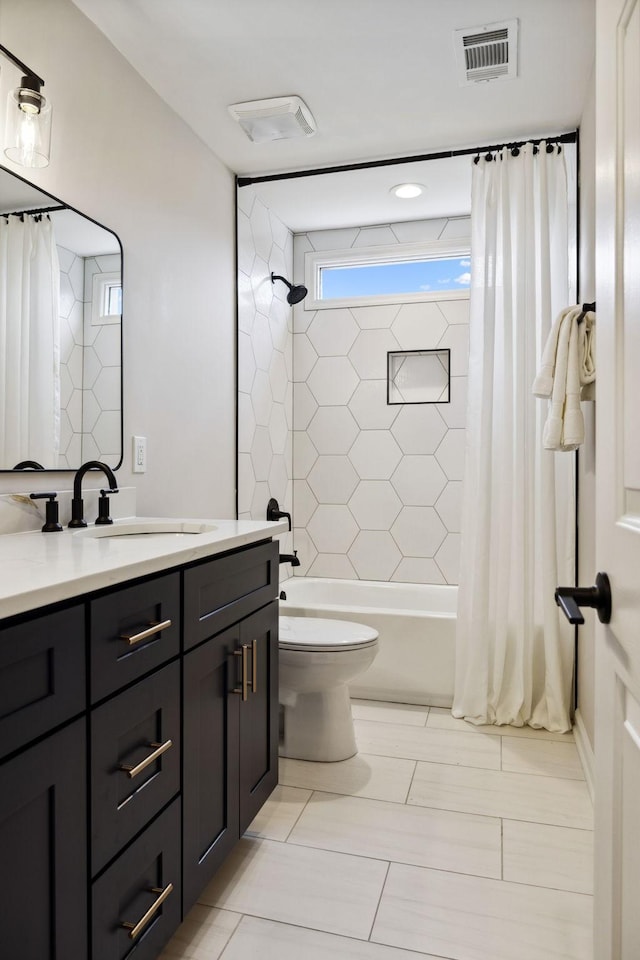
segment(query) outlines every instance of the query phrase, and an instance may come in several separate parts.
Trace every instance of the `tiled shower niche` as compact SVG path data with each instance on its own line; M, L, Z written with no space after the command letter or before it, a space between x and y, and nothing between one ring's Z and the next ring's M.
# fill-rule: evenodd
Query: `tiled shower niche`
M387 403L392 405L410 403L438 403L450 401L450 349L435 350L396 351L387 353Z

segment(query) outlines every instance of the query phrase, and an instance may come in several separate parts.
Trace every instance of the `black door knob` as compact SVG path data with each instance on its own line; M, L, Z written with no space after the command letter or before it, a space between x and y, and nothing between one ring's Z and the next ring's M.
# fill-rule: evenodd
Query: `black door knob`
M611 618L611 594L609 578L606 573L597 573L595 586L586 588L572 587L558 587L555 592L555 602L560 607L571 624L584 624L584 618L579 607L591 607L597 609L599 620L603 623L609 623Z

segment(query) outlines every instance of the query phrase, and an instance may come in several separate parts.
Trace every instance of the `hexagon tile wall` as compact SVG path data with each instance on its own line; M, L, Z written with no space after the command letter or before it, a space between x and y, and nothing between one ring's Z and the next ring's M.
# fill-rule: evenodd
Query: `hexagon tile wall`
M309 311L301 303L291 310L286 303L284 286L270 284L271 271L304 282L304 252L427 240L470 237L468 217L293 235L257 197L250 186L238 191L239 377L239 517L263 519L269 497L276 496L284 510L291 507L295 524L293 542L302 564L294 573L328 577L435 583L457 583L468 351L468 299ZM437 348L451 349L451 403L389 406L386 402L387 351ZM282 549L291 549L291 537L285 537Z
M423 302L309 311L302 302L294 311L293 358L293 396L294 540L302 563L296 575L435 583L457 583L458 573L468 351L468 299ZM304 280L304 252L453 238L468 239L470 232L469 217L299 234L294 237L294 283ZM451 403L387 405L387 352L431 349L450 348Z

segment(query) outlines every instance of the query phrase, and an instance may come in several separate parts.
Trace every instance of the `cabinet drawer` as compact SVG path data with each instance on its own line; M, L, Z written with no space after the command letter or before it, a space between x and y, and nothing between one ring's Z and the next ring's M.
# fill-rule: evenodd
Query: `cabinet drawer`
M171 573L134 586L117 591L90 602L90 645L91 701L93 703L135 680L179 653L180 645L180 573Z
M223 557L217 558L185 571L184 589L185 613L184 638L185 650L219 632L275 599L278 594L278 543L270 542Z
M4 629L0 631L0 757L4 756L81 712L85 705L85 669L84 614L82 606L46 614Z
M94 709L91 716L91 746L92 876L96 873L178 793L180 783L180 665L176 661Z
M153 960L181 922L180 837L180 802L177 798L105 872L93 885L92 894L93 913L92 920L92 960L124 960L135 947L135 960Z

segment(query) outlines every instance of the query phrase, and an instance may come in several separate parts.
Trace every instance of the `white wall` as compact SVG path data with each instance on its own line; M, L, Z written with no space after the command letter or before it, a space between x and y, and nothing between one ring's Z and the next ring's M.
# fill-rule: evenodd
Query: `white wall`
M580 129L580 302L596 300L595 279L595 81L593 75L583 114ZM593 584L596 572L595 539L595 402L582 403L585 420L585 441L579 452L579 563L580 585ZM578 707L592 747L594 746L595 677L594 672L595 617L586 616L584 625L579 628L578 665Z
M124 464L117 477L121 486L135 484L140 514L232 517L235 513L235 326L234 179L231 173L146 84L69 0L0 0L0 36L4 45L43 77L53 108L51 164L42 171L29 171L28 179L118 233L124 247ZM148 437L148 472L143 475L131 473L131 435ZM0 79L0 103L3 114L8 90L19 81L19 73L3 58ZM47 474L42 478L29 477L29 489L69 488L71 476ZM0 494L24 488L24 477L4 473L0 478ZM24 175L24 170L3 159L4 165Z
M295 574L352 579L454 584L458 582L461 496L465 440L469 302L468 298L317 310L305 308L306 300L294 308L293 393L294 541L301 563ZM464 217L319 231L294 236L295 282L303 282L304 252L339 250L454 239L470 243L470 218ZM447 403L387 404L387 351L450 349L451 399Z

